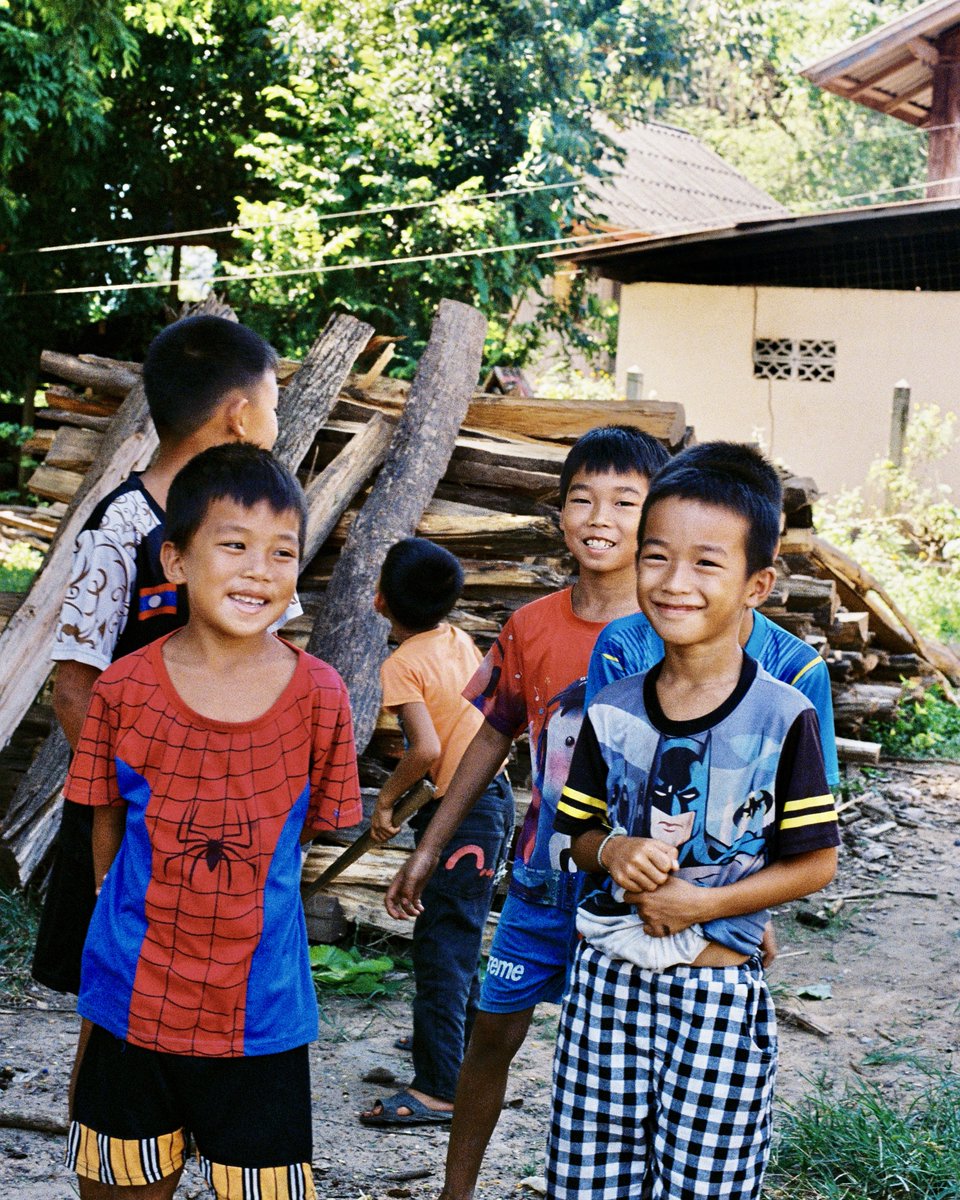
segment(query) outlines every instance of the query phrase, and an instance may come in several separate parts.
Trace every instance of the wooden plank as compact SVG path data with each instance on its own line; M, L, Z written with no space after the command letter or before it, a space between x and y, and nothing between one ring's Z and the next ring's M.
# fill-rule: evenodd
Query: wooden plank
M47 409L58 410L90 416L109 418L116 414L117 406L113 401L105 398L80 397L69 389L51 385L44 393Z
M47 452L44 467L82 472L86 471L95 459L103 439L103 434L87 429L64 426L55 432L52 444Z
M69 503L78 492L83 482L83 474L41 464L33 473L27 482L27 490L41 497Z
M41 354L41 371L45 374L51 374L104 396L123 400L134 386L140 382L140 374L115 360L97 359L93 356L86 356L86 361L78 357L45 349Z

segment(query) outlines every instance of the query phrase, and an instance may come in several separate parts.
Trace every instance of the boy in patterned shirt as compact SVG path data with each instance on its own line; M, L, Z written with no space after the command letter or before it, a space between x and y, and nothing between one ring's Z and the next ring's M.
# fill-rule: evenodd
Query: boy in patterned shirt
M348 696L336 671L269 632L294 595L306 522L305 500L297 481L263 449L236 444L215 447L192 459L169 488L162 562L170 582L186 587L190 606L188 624L109 666L95 684L65 792L73 802L92 806L94 867L99 894L83 953L78 1010L94 1026L78 1070L67 1162L78 1173L83 1200L119 1200L127 1194L169 1200L180 1178L188 1136L193 1138L205 1178L221 1200L313 1197L308 1043L317 1035L317 1016L299 888L302 844L323 830L357 824L361 810Z
M277 356L272 347L250 328L224 318L202 315L175 322L160 333L149 346L144 365L144 387L149 410L160 440L157 455L146 472L133 474L98 504L77 539L72 569L58 623L51 656L57 665L52 706L71 746L75 750L95 679L114 661L186 623L186 596L166 579L160 561L166 496L173 477L197 454L213 445L244 440L271 449L277 436ZM89 810L65 801L51 880L47 890L32 970L35 979L57 991L76 993L79 987L80 956L94 902ZM302 611L295 600L289 617Z
M780 516L748 455L713 470L678 457L655 478L641 515L638 593L643 610L664 644L664 659L649 671L614 682L597 693L582 726L555 825L573 839L572 856L581 868L609 875L580 905L578 927L584 935L560 1021L547 1161L548 1196L559 1200L588 1195L613 1200L640 1195L673 1200L758 1197L769 1150L776 1045L775 1012L763 978L759 949L769 907L815 892L833 879L839 835L833 799L826 780L815 709L796 689L775 679L743 651L738 638L744 609L761 605L772 587Z
M537 1003L558 1001L563 994L575 936L574 916L582 878L570 860L569 838L553 831L553 819L582 717L587 667L594 643L606 622L636 610L636 535L640 510L650 479L668 458L665 449L638 429L606 425L590 431L573 444L560 475L561 531L580 572L575 584L520 608L507 622L464 693L485 718L419 845L388 888L386 907L393 917L418 916L422 889L439 862L440 853L519 735L528 734L533 768L531 802L517 844L508 893L491 948L476 1019L458 1080L442 1200L468 1200L474 1193L483 1156L502 1108L510 1064L524 1041Z

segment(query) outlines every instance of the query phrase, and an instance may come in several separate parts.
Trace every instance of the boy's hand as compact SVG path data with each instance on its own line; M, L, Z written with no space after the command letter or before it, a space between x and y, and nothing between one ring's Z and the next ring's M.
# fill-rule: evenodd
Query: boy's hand
M421 845L409 857L403 867L398 870L387 891L384 901L388 914L395 919L404 920L417 917L424 910L420 897L427 883L433 874L439 861L439 856L432 853Z
M698 904L710 890L672 876L662 885L653 891L648 890L625 894L624 900L634 904L643 921L643 931L652 937L662 937L679 932L693 924L709 919L709 915L698 910Z
M606 842L603 852L603 863L614 882L627 892L640 893L651 892L661 887L678 867L677 849L656 839L624 836L616 836Z
M400 826L392 824L393 804L383 804L378 798L371 816L370 833L371 840L378 844L382 844L388 841L400 832Z

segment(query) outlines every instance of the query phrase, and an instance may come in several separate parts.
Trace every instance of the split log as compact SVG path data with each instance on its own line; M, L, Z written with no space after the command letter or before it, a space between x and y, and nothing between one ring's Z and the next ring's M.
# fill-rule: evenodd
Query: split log
M96 460L86 475L59 527L50 550L22 603L0 636L0 749L4 746L42 686L50 670L49 647L72 565L75 538L98 502L133 471L147 466L157 444L141 387L137 386L125 402L104 439Z
M337 666L349 689L358 749L364 749L369 739L380 703L379 667L386 653L386 622L374 612L371 602L386 550L398 539L412 534L447 465L479 371L487 323L478 311L456 301L442 300L384 465L368 498L351 529L334 571L309 643L309 650Z
M393 425L386 419L379 415L358 432L348 445L306 488L308 515L306 543L303 559L304 563L310 562L320 547L328 538L350 502L385 459L393 433Z
M41 353L41 371L67 380L84 388L90 388L93 392L123 400L140 380L140 375L124 364L111 360L85 361L77 356L46 350Z
M839 761L849 763L867 765L878 765L882 748L880 743L871 742L838 737L835 742Z
M789 612L808 612L817 625L831 625L839 607L839 601L836 584L832 579L819 579L794 573L786 581L787 600L785 606Z
M106 431L112 422L113 416L102 415L100 416L83 413L51 408L37 408L33 414L36 421L54 422L59 426L69 425L75 427L93 430L101 433Z
M840 611L835 616L834 623L829 632L831 644L839 649L860 650L867 646L871 638L869 630L869 613Z
M53 434L52 443L46 452L44 463L46 467L60 468L65 470L85 472L95 460L104 435L89 429L63 426Z
M117 413L118 402L111 398L86 396L76 393L72 389L53 384L46 389L45 396L47 408L52 411L57 410L89 416L110 419Z
M64 502L69 504L78 493L83 483L83 474L75 471L65 470L41 464L30 477L27 483L28 490L43 498Z
M835 691L833 698L834 717L837 730L844 732L855 731L867 720L874 719L891 720L903 691L900 687L878 684L859 683Z
M314 439L318 427L324 423L332 410L344 382L355 360L373 333L373 328L351 316L339 314L330 318L291 382L282 392L278 406L279 435L273 453L293 471L297 469Z
M416 535L433 540L459 556L479 556L496 553L521 557L552 551L556 546L559 535L555 524L547 518L507 514L454 502L434 499L428 505L416 526ZM336 547L344 543L357 516L357 511L348 511L338 522L330 537L330 545Z
M9 886L26 887L50 850L56 837L62 803L62 790L70 758L70 747L59 725L55 725L15 792L0 831L0 877Z

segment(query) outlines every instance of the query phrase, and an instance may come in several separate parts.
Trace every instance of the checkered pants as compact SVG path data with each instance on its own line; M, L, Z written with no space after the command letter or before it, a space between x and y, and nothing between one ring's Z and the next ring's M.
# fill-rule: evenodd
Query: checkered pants
M546 1164L549 1200L702 1200L707 1196L757 1200L770 1147L773 1087L776 1070L776 1029L774 1008L757 959L740 967L714 968L676 967L658 974L612 958L582 942L564 1006L554 1064L553 1105Z

